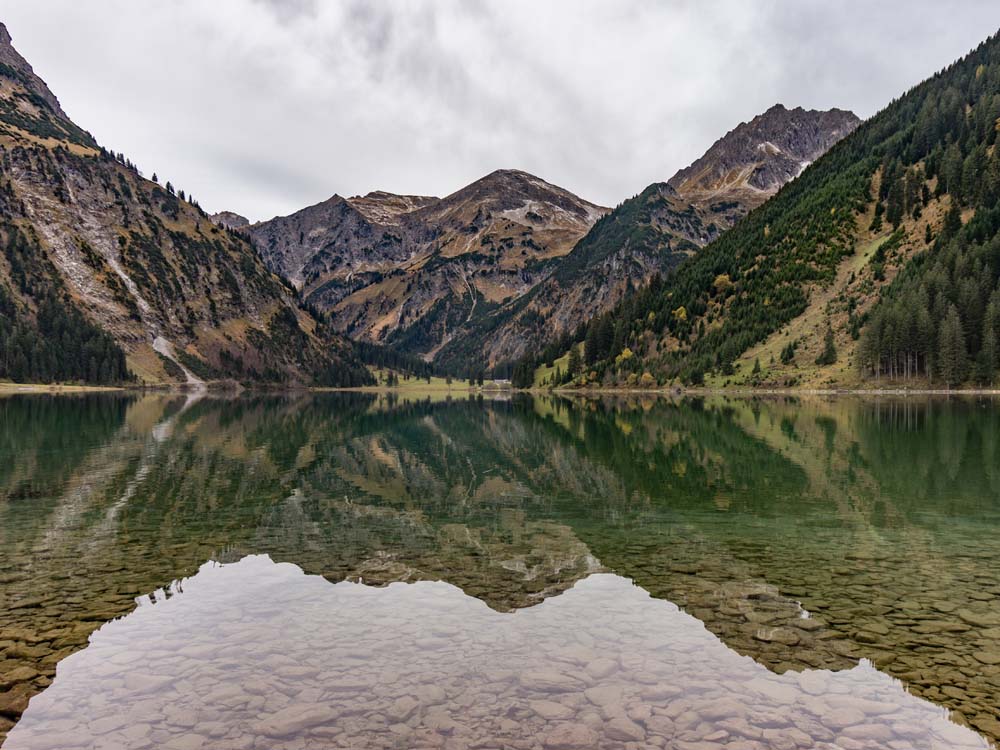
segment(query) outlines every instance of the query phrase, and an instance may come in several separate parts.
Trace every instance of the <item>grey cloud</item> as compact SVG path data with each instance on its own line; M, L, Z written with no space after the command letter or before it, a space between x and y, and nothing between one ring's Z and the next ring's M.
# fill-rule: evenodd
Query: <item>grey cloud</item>
M287 22L304 16L313 18L316 14L318 0L253 0L253 2L260 4L274 13L276 19L281 22Z
M692 161L719 136L777 102L816 108L844 107L867 117L901 92L960 56L1000 26L1000 9L994 0L968 0L959 7L929 0L883 2L808 0L615 0L216 0L212 1L105 0L101 5L65 0L6 0L3 15L16 44L55 91L67 112L105 144L197 196L208 210L232 209L257 219L291 211L337 192L347 195L376 190L444 195L497 167L523 168L595 201L612 205Z

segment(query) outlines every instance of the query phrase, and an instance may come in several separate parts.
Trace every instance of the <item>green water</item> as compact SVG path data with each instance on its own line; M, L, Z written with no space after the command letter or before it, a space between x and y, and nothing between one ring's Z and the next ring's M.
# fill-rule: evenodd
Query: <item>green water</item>
M343 395L192 400L165 396L14 397L0 401L0 735L13 747L99 747L347 747L356 741L371 747L740 747L946 747L1000 739L1000 406L989 400L854 399L518 400L414 403ZM261 649L293 625L277 623L278 609L242 611L256 580L269 580L312 634L335 620L372 656L404 641L414 611L444 635L425 634L412 642L441 640L479 665L458 675L461 659L436 661L446 696L434 702L417 676L380 680L388 666L342 670L355 695L375 702L330 715L329 674L302 674L281 695L278 718L257 726L226 703L179 719L150 702L167 676L147 676L135 661L139 642L177 654L190 642L183 678L173 676L170 706L212 692L198 682L222 671L254 685L250 655L218 662L236 628ZM591 652L559 688L564 642L575 638ZM132 718L101 722L102 705L122 705L127 696L142 698ZM316 637L303 661L334 653L342 641ZM510 687L485 697L491 670L508 670ZM710 707L763 701L752 718ZM476 724L483 702L504 706L506 720L531 731L504 727L495 706ZM256 705L249 691L239 708L258 716L273 700ZM366 584L355 589L333 588L314 577ZM675 670L655 683L646 678L669 662ZM193 621L216 640L183 634ZM899 705L897 713L864 709L880 701ZM836 703L865 693L859 708ZM415 663L424 646L395 660ZM701 665L682 654L706 653ZM285 642L274 653L295 653Z

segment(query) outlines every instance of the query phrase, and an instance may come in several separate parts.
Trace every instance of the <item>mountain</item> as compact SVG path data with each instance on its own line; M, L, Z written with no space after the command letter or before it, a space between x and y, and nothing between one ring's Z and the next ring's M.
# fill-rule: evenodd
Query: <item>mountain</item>
M267 267L289 279L306 303L329 314L332 325L352 338L391 345L429 358L452 339L461 326L469 326L502 303L520 297L545 277L607 210L563 189L518 170L498 170L443 198L395 195L381 191L347 199L337 195L293 214L252 225L248 230Z
M996 145L1000 114L1000 42L995 35L961 60L904 94L837 144L778 193L662 281L646 288L590 324L587 339L596 342L583 357L589 367L576 380L590 380L590 374L606 383L707 383L711 385L808 385L818 387L880 383L949 385L996 382L1000 360L1000 160ZM693 168L676 183L711 187L726 169ZM803 152L792 152L784 161L786 173Z
M309 314L299 309L294 292L266 268L245 238L219 227L184 193L143 178L125 156L108 152L69 119L50 90L12 46L7 29L0 24L0 247L0 377L16 380L118 382L132 378L149 383L230 378L248 381L354 383L368 379L347 341L327 334Z
M514 360L554 337L571 333L579 324L619 303L632 290L646 285L656 275L666 274L768 199L840 139L855 129L860 121L853 113L841 110L818 111L786 108L779 103L747 123L742 123L713 144L703 156L664 183L655 183L602 218L542 283L525 296L510 302L455 338L438 356L444 366L483 356L490 367Z

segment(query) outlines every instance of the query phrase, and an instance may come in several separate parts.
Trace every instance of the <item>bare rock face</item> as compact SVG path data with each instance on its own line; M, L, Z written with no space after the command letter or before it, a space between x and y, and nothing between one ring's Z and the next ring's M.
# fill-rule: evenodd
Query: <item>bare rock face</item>
M515 170L498 170L446 197L404 196L379 191L352 198L334 197L290 215L250 226L253 242L269 267L289 280L309 302L330 313L334 326L353 338L396 345L430 358L451 340L457 330L486 309L517 298L538 284L607 210L529 174Z
M747 123L742 123L717 141L703 156L671 178L668 183L693 203L732 200L754 207L781 188L836 143L855 129L861 120L851 112L835 109L824 111L797 109L789 110L779 103Z
M249 230L256 247L269 268L291 281L308 298L321 285L350 278L355 273L365 274L388 270L408 257L401 234L370 220L349 201L335 194L329 199L285 217L279 217L252 225Z
M401 223L401 217L416 210L438 201L436 197L399 195L382 191L373 191L364 196L357 196L350 199L351 204L369 221L387 226L397 225Z

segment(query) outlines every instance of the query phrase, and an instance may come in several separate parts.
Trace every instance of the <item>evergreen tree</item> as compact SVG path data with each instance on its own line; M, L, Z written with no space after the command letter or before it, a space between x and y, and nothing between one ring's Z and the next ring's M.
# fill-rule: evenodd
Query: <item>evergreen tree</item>
M568 374L571 379L577 375L581 368L581 360L578 347L575 345L570 348L568 370Z
M949 386L954 386L959 384L965 379L966 353L961 319L955 306L950 304L945 317L941 322L939 335L938 370L942 381Z
M961 150L957 144L953 143L946 149L938 188L948 193L957 201L961 201L961 188L962 174L964 163Z
M893 229L898 229L904 213L903 192L903 187L901 181L895 180L890 188L887 200L886 211L886 220L892 225Z
M589 365L595 364L599 359L599 353L598 336L599 322L602 316L592 318L587 328L587 333L584 345L584 360Z
M952 238L962 228L961 213L958 200L952 200L948 211L946 212L942 228L942 235L947 239Z
M872 222L870 223L869 230L876 234L882 231L883 224L884 204L880 201L876 203Z
M829 365L835 363L837 359L837 353L835 345L834 334L832 327L828 324L824 340L824 349L815 361L817 365Z
M992 385L997 369L998 348L997 335L993 328L987 328L984 333L983 342L977 360L977 380L984 385Z

